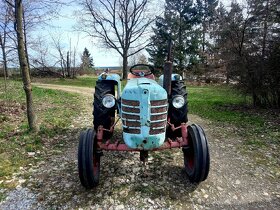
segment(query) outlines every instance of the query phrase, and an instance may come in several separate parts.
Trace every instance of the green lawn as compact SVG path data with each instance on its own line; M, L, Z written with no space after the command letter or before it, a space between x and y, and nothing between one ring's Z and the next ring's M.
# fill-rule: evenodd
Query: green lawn
M203 87L187 87L189 93L188 97L189 101L189 107L190 113L196 114L202 117L210 119L216 121L221 122L225 122L237 124L241 124L252 123L258 126L262 125L264 123L264 119L261 117L253 115L249 113L243 112L245 111L241 108L245 106L250 106L250 98L244 96L235 89L231 87L223 86L207 86Z
M204 118L206 118L223 126L231 127L233 125L238 128L236 132L239 135L245 138L244 144L257 147L264 146L271 144L280 145L280 140L279 125L280 119L279 110L274 110L254 108L251 103L250 98L245 96L232 87L220 86L215 87L211 86L204 87L189 87L189 109L190 113L196 114ZM258 138L261 136L265 136L265 138Z
M39 82L47 84L65 85L75 86L84 87L90 87L90 88L94 87L97 79L97 77L79 77L75 79L59 78L61 79L57 78L33 78L32 81L35 82Z
M41 159L41 154L43 154L46 149L45 144L52 145L52 137L59 135L65 135L65 133L71 124L73 118L81 112L76 108L80 106L80 96L78 95L52 90L50 90L33 87L33 91L34 104L36 108L36 112L40 129L38 133L29 132L25 109L26 109L25 96L22 86L22 82L9 80L6 94L4 90L4 83L3 79L0 79L0 146L0 181L7 179L14 173L18 171L19 167L23 167L29 164L33 164ZM0 187L12 187L13 183L5 184L5 182L1 182ZM36 152L36 158L28 158L31 152ZM56 140L56 144L61 142Z
M97 79L97 77L89 76L84 76L74 79L60 78L33 78L33 82L38 82L46 84L64 85L72 86L85 87L93 88L95 86ZM123 88L126 83L126 81L122 81L122 86Z

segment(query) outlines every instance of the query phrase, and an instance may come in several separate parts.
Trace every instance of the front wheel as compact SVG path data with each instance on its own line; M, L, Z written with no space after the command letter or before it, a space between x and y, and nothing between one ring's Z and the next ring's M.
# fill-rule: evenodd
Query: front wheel
M193 183L198 183L202 181L206 180L207 177L209 172L210 164L210 158L207 139L203 130L201 127L195 124L190 125L192 126L188 126L188 139L189 143L188 147L184 148L183 147L184 163L185 170L189 178L189 180Z
M99 181L100 169L100 156L97 150L97 144L95 136L95 131L92 129L87 129L86 131L82 131L80 135L79 145L78 152L78 166L79 176L81 183L85 188L90 189L98 185Z

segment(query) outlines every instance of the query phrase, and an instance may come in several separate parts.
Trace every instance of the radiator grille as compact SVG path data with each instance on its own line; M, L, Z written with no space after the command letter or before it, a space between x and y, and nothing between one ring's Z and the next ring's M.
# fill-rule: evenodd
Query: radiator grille
M122 114L122 117L127 119L134 120L140 120L140 116L138 115L124 114Z
M139 106L140 104L140 102L139 101L131 100L122 99L122 104L132 106Z
M152 122L150 125L150 126L152 129L160 127L165 127L166 122L164 121L160 122Z
M150 130L149 134L152 135L161 134L159 133L164 133L165 132L165 128L163 129Z
M126 107L122 106L122 111L132 113L140 113L140 109L138 108Z
M135 100L132 100L122 99L121 104L122 102L122 113L123 127L124 127L123 131L126 133L136 134L140 134L141 133L140 112L140 102ZM149 134L152 135L161 134L159 133L164 133L166 128L167 114L167 106L168 101L166 100L152 100L154 101L150 101L151 106L150 113L150 130Z
M166 128L167 114L167 99L165 100L157 100L151 101L151 117L150 130L149 134L152 135L161 134L159 133L164 133Z
M141 128L140 119L140 102L135 100L130 100L122 99L121 104L122 102L122 113L123 131L126 133L136 134L140 134L141 133L140 126Z
M163 120L166 119L166 114L161 114L159 115L152 115L151 117L151 121Z
M140 122L136 121L126 121L126 126L131 127L140 127L141 126Z
M156 108L151 108L151 113L163 113L167 111L167 107L160 107Z
M167 99L163 100L157 100L151 101L151 105L153 106L157 106L166 105L167 103Z
M140 131L142 130L138 129L125 128L122 130L126 133L136 134L140 134L141 132Z

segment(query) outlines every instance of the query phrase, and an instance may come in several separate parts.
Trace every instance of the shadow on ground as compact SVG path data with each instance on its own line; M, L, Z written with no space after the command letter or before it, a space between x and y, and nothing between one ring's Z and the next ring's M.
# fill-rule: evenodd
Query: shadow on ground
M26 183L26 187L37 194L38 204L55 208L72 208L98 204L103 207L106 202L114 206L115 199L124 204L130 204L135 198L139 197L143 198L143 202L147 199L169 200L171 201L183 199L186 201L189 199L189 193L193 192L197 186L190 183L186 175L183 170L183 155L180 149L168 150L160 152L150 152L149 160L145 168L139 158L139 152L108 152L104 151L104 156L101 157L101 166L100 183L98 187L91 190L87 190L81 186L78 175L77 166L77 160L78 138L82 129L73 129L66 130L67 135L60 142L67 142L66 148L59 148L60 143L58 142L54 150L49 152L46 162L40 165L30 173L29 182ZM141 203L137 204L139 208L146 203Z

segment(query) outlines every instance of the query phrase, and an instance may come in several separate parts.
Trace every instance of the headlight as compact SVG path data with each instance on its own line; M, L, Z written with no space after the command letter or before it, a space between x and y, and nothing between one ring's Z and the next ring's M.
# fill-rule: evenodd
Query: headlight
M115 104L115 99L113 95L109 94L108 94L104 96L102 100L102 103L104 107L108 108L112 108Z
M179 96L175 96L172 100L172 103L173 107L178 108L176 109L183 107L184 103L185 105L185 100L183 96L177 95Z

